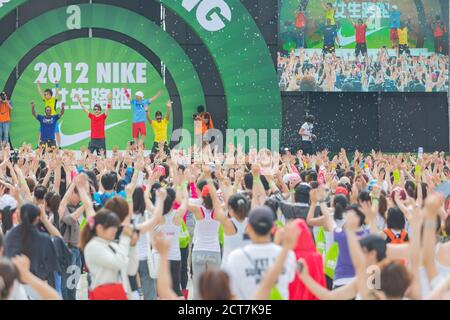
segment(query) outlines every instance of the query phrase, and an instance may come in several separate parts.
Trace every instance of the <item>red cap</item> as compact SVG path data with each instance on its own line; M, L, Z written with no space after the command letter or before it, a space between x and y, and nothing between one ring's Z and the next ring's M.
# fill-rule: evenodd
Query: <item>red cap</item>
M340 186L336 188L335 193L337 195L341 194L342 195L347 196L348 194L348 190L344 187Z
M208 196L210 192L209 187L208 185L205 185L202 190L202 197L204 197Z

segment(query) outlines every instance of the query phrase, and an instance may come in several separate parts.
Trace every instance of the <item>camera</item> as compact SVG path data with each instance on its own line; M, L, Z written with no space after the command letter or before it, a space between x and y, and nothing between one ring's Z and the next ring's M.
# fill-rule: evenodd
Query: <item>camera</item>
M0 95L0 100L4 102L7 100L7 96L5 92L1 92Z

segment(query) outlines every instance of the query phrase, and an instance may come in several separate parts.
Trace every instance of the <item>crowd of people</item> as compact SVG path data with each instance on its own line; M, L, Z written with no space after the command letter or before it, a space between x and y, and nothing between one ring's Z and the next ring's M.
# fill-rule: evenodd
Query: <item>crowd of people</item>
M445 191L450 177L449 160L444 153L425 154L419 157L407 154L389 155L378 152L363 154L357 151L348 157L344 149L332 157L326 149L311 156L301 152L280 154L266 150L250 150L247 155L241 146L229 145L225 154L216 153L207 144L202 150L202 161L186 164L179 150L167 154L163 148L147 157L138 145L130 146L124 153L114 150L112 156L97 155L84 148L78 157L75 152L66 150L47 152L41 147L36 151L23 144L16 159L11 159L9 147L2 148L0 170L0 210L1 220L0 253L0 299L76 299L82 296L80 282L81 275L87 276L88 288L84 294L92 300L187 299L224 300L234 299L291 300L336 299L450 299L450 210ZM310 128L302 127L301 134L307 136ZM188 292L190 278L194 292Z
M347 18L353 27L355 34L355 51L354 56L346 51L336 50L337 45L341 48L341 40L339 36L340 28L335 18L335 9L332 3L321 3L324 9L325 21L323 28L323 47L321 53L315 50L305 49L307 21L305 14L305 5L303 1L295 15L295 35L282 34L281 38L290 43L297 43L287 54L279 52L278 57L278 68L279 84L282 91L307 91L402 92L443 92L448 91L448 56L445 51L444 39L448 31L440 16L436 16L432 25L435 50L431 55L421 53L412 56L410 48L409 33L412 27L405 21L401 19L402 14L396 5L392 6L389 13L389 36L392 48L396 50L396 56L391 55L386 46L379 48L376 53L368 53L367 37L368 23L361 18L355 22L347 13ZM374 19L374 15L369 15L368 19ZM296 39L292 41L291 37Z
M350 55L341 55L335 54L323 55L317 52L305 50L300 50L298 55L293 51L289 57L278 56L278 71L280 82L280 88L284 91L328 91L371 92L447 92L449 87L448 70L448 56L433 54L429 57L421 56L390 56L387 49L378 49L376 55L368 55L361 58Z

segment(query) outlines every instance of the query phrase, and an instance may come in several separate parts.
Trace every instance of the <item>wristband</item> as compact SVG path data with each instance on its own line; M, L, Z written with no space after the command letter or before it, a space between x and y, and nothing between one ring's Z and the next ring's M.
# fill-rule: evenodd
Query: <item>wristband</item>
M261 181L260 177L254 177L253 180L254 184L255 183L261 182Z
M132 197L127 197L126 201L129 203L132 203L133 201Z
M291 190L289 191L291 194L295 194L295 190Z

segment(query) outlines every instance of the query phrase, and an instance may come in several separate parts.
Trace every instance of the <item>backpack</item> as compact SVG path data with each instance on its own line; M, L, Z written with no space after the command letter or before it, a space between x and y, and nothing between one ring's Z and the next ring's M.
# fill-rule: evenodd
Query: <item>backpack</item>
M330 279L334 279L335 269L336 267L339 254L339 248L337 242L335 242L326 253L325 258L324 268L324 272Z
M181 226L181 230L179 236L179 240L180 248L184 249L188 247L191 239L190 235L185 222L182 220Z
M319 254L323 256L326 250L326 245L325 232L323 227L319 227L316 239L315 240L316 244L316 248Z
M388 243L397 244L402 244L408 241L407 240L408 235L406 231L407 230L402 230L400 236L398 237L388 228L386 228L383 232L386 234Z

